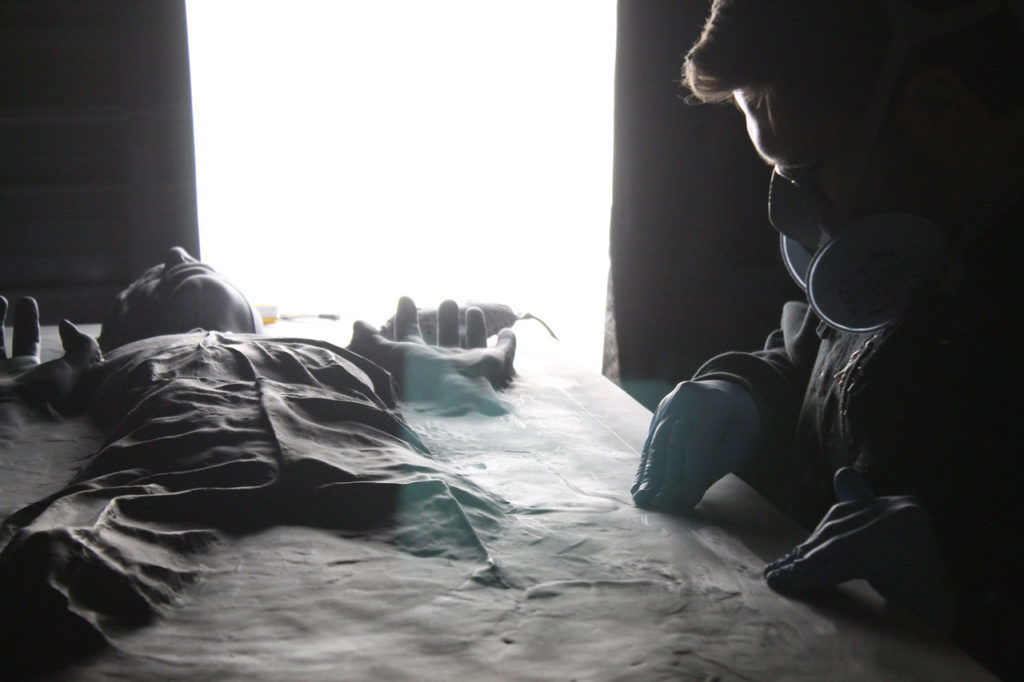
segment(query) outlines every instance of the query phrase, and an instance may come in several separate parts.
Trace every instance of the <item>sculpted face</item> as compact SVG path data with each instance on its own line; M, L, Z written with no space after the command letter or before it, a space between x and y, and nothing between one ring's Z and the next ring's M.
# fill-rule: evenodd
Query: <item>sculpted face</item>
M209 330L255 333L262 331L260 318L244 295L226 279L209 266L199 262L180 247L174 247L168 253L164 262L149 269L117 296L103 324L99 341L102 348L108 350L142 338L175 333L182 333L199 328Z

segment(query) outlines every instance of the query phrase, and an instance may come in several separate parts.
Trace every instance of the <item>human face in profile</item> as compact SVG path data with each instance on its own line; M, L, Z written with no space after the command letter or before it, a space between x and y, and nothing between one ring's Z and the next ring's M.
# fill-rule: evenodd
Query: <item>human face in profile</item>
M774 168L771 193L786 198L787 204L800 203L812 225L775 225L779 230L813 250L813 245L836 235L848 221L871 214L902 212L920 215L940 224L946 217L940 189L949 185L937 166L897 125L881 142L878 126L865 123L873 111L859 116L818 106L792 94L776 93L768 97L755 97L739 89L734 94L735 101L745 116L748 134L759 155ZM778 218L773 206L771 218L774 225Z

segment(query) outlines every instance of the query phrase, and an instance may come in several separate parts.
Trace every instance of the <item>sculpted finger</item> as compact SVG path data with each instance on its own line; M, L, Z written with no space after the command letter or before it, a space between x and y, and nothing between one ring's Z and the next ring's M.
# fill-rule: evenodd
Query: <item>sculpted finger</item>
M466 310L466 348L484 348L487 344L487 339L486 324L483 312L479 307L473 306Z
M8 307L8 302L6 298L0 295L0 360L5 359L6 357L5 334L4 326Z
M643 474L646 469L648 460L653 446L653 442L658 426L663 420L659 410L653 415L648 428L648 433L641 450L640 460L631 490L631 494L635 494L642 483L643 478Z
M418 311L415 302L407 296L404 296L399 299L396 312L395 321L395 340L400 341L411 341L423 343L422 335L419 324Z
M502 358L502 371L500 385L503 387L511 383L515 375L514 361L516 353L517 341L515 334L511 329L507 328L500 331L495 346L495 350L499 353ZM483 343L486 345L486 338Z
M506 357L509 363L514 361L517 345L517 341L516 336L513 330L509 328L505 328L499 332L495 347L498 350Z
M459 321L459 306L454 300L448 299L440 304L437 313L437 345L444 347L460 347Z
M821 533L826 526L870 507L870 503L854 502L840 502L832 505L814 529L809 537L812 538Z
M40 336L38 304L33 297L23 297L16 303L15 312L14 327L12 349L12 356L28 356L38 360L40 353Z

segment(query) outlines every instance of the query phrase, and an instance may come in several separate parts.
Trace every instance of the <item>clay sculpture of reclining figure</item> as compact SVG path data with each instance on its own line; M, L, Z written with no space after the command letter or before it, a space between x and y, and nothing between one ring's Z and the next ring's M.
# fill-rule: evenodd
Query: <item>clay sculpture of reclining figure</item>
M298 524L364 533L396 543L407 552L485 561L488 528L500 523L504 504L434 459L397 411L396 388L411 399L446 401L451 412L476 406L488 412L501 409L495 390L511 382L516 340L510 329L499 332L496 346L486 348L486 330L474 328L468 348L427 346L420 338L415 304L405 297L398 305L396 339L386 339L366 323L357 323L349 349L318 341L188 329L195 321L177 313L177 329L149 311L144 316L165 335L146 336L146 325L123 324L147 298L137 296L128 307L122 295L100 336L107 348L65 321L60 328L64 357L38 365L38 311L30 298L18 302L12 358L0 360L0 404L12 419L52 419L86 409L107 436L63 490L14 512L0 528L0 651L7 671L35 671L103 646L108 629L147 623L198 573L196 555L225 532L240 533L280 524ZM252 324L245 297L193 260L186 266L202 280L185 288L186 301L218 301L225 326ZM163 273L188 280L166 263L146 274L152 306L180 306L174 295L154 300ZM399 505L404 519L431 519L418 524L395 521ZM168 259L184 262L181 250L173 250ZM204 308L208 327L219 321Z

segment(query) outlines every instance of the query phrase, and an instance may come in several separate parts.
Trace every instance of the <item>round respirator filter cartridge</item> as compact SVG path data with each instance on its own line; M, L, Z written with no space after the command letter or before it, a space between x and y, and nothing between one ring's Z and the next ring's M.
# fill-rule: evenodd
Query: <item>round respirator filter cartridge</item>
M872 332L887 326L900 318L911 300L924 288L938 281L946 268L946 239L938 226L923 217L906 213L887 213L869 216L853 222L819 250L810 263L807 273L807 290L811 305L826 322L842 330L852 332Z

